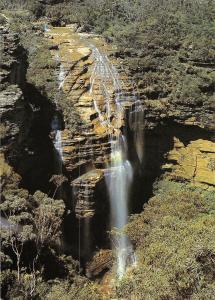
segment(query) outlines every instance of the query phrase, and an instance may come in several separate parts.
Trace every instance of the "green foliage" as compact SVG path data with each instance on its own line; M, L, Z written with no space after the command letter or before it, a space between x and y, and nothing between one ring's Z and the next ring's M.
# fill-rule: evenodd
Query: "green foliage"
M41 16L44 12L44 6L40 1L28 0L1 0L0 7L0 9L5 10L3 9L7 10L16 11L17 13L25 11L30 11L32 15L36 16L37 17Z
M65 207L62 200L55 200L42 193L38 191L33 196L38 206L35 210L34 215L34 225L37 232L37 243L41 245L46 244L50 245L51 244L56 243L60 236L60 228Z
M6 22L6 21L5 17L1 14L0 15L0 25L4 25Z
M215 284L215 241L211 238L215 233L215 213L214 196L211 192L199 191L194 190L185 185L168 181L162 181L157 184L156 190L156 194L145 207L144 212L139 215L133 216L127 227L127 232L136 246L136 250L138 263L138 267L125 277L117 289L117 296L128 299L208 299L213 299Z
M83 300L87 299L92 300L97 300L101 299L99 295L98 296L98 291L95 285L89 282L81 277L77 277L75 281L72 285L68 282L62 281L64 282L60 282L57 284L53 285L50 291L46 296L44 299L51 300L57 300L60 298L63 300L74 300L78 299Z
M64 212L65 206L62 200L54 200L38 190L33 196L29 194L27 190L21 189L18 186L20 178L16 176L12 168L7 165L3 158L1 160L3 184L3 188L1 196L2 201L0 205L2 219L2 223L6 225L1 227L1 260L3 272L2 280L3 292L9 299L20 296L20 299L25 299L31 297L36 294L36 287L41 281L41 277L46 270L44 265L43 258L47 250L52 251L52 255L58 256L59 241L61 234L61 225ZM27 250L30 244L30 251ZM26 251L28 259L26 260ZM13 284L9 283L13 280Z
M77 274L77 263L69 256L60 253L61 226L65 209L65 206L62 200L56 200L39 191L35 192L34 195L30 195L27 190L18 188L20 177L16 175L11 167L5 162L3 157L0 157L1 175L3 180L2 203L0 204L1 214L7 226L1 228L1 262L2 272L1 280L2 294L5 299L59 299L59 297L63 299L100 299L97 290L96 286ZM52 281L48 275L50 266L49 257L51 257L51 263L56 265L57 271L51 274ZM51 179L56 181L56 185L58 186L65 181L65 177L55 176Z
M22 36L21 42L25 48L28 52L28 63L29 63L26 76L28 82L35 86L40 92L50 100L54 102L57 93L58 93L57 89L56 70L57 64L52 57L46 41L42 35L37 35L33 32L31 30L27 30Z

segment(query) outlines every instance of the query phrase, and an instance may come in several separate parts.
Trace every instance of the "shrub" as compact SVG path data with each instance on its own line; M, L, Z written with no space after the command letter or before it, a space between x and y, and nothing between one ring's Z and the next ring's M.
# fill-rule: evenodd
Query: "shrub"
M209 299L213 299L213 294L215 286L215 241L211 238L215 233L214 198L212 192L196 191L183 184L166 181L162 181L157 184L156 195L152 198L146 206L144 212L139 215L133 216L130 223L127 227L127 231L136 246L138 265L136 269L127 274L124 279L119 285L117 289L117 296L128 299L151 299L155 300L168 299Z

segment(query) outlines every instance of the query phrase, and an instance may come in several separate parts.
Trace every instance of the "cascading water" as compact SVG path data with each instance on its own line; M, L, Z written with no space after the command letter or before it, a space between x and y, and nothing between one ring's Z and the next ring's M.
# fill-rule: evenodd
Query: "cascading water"
M59 155L61 160L63 159L62 143L61 132L62 131L58 130L56 132L54 143L55 148L57 151Z
M61 161L63 160L62 142L61 131L61 125L59 119L60 118L56 115L55 115L52 121L52 130L56 131L55 132L55 136L54 143L55 149L56 149L58 154ZM58 76L58 90L60 91L62 88L64 83L65 77L65 72L62 64L60 64L60 70ZM57 62L61 61L60 60L60 58L57 54L56 59ZM54 98L57 100L55 102L57 107L58 103L58 97Z
M60 71L58 77L58 89L61 90L63 86L66 75L64 68L62 64L60 64ZM59 57L58 55L57 58L58 62L60 58Z
M129 194L133 179L133 169L128 157L128 148L126 135L123 135L120 129L122 126L122 120L124 116L124 103L128 101L134 103L135 108L130 113L130 118L129 123L131 130L135 132L134 136L135 140L136 151L140 162L142 161L142 136L138 129L138 125L142 116L141 106L135 95L125 95L123 91L117 70L109 61L106 55L101 54L98 49L91 45L95 62L90 82L91 82L91 87L90 92L94 98L94 107L98 114L99 119L102 126L105 126L110 136L111 150L111 161L105 176L109 193L111 208L111 226L119 230L120 230L127 224L129 212L128 209ZM134 265L136 261L135 255L128 237L124 234L120 234L114 240L114 244L116 248L117 258L117 273L119 278L122 278L128 265ZM102 95L105 103L101 103L99 100L98 95ZM114 118L115 119L114 126L110 120Z
M132 182L133 176L133 170L131 165L129 161L126 156L126 142L125 138L121 133L116 137L111 137L111 158L110 175L106 178L111 202L111 210L112 226L120 230L127 224L128 218L128 207L129 193ZM117 273L120 279L122 277L125 271L127 265L130 264L129 260L134 256L133 252L132 247L128 238L125 234L121 234L113 240L116 245L117 255Z

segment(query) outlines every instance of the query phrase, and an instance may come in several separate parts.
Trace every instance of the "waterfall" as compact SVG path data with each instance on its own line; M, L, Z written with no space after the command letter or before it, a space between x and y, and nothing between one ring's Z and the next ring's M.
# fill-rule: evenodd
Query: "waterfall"
M60 121L58 116L56 115L55 115L52 121L51 127L55 132L54 146L57 151L58 154L61 161L63 160L62 141L61 130L60 130L62 126L61 125L61 121ZM66 75L65 74L64 68L62 64L60 64L60 68L58 76L58 89L59 91L62 89ZM60 58L58 54L56 57L56 61L59 62L60 62ZM56 106L58 106L58 97L57 95L55 102Z
M128 159L127 159L125 150L126 146L126 141L124 136L120 133L117 137L111 137L111 156L110 175L106 179L108 186L111 204L111 218L112 226L120 230L127 224L128 218L128 207L129 193L132 182L133 176L133 170L131 165ZM133 256L133 252L132 247L128 238L125 234L121 234L113 240L116 245L117 257L117 273L120 279L123 275L129 262L130 256Z
M63 86L66 75L64 68L62 64L60 64L60 71L58 77L58 89L61 90ZM59 59L58 57L57 55L57 59Z
M44 25L44 30L45 32L49 32L51 30L49 29L47 24Z
M140 100L136 100L138 101L135 101L135 106L133 110L129 114L129 128L132 130L134 139L134 143L140 166L142 164L144 153L144 141L143 137L144 127L144 112Z
M143 116L141 103L134 94L128 95L124 93L118 73L115 67L109 61L107 56L99 52L99 50L93 46L91 46L95 62L94 67L90 81L91 85L90 92L93 96L94 106L99 118L101 125L106 127L111 145L111 156L110 163L107 167L108 171L105 172L105 176L111 205L111 227L120 230L127 224L129 212L128 207L129 195L133 180L133 169L128 157L128 146L126 134L121 131L122 121L125 116L125 112L124 105L128 102L132 102L132 107L134 104L134 109L129 112L129 125L134 134L134 143L140 164L143 158L143 140L142 133L139 128ZM119 278L122 278L126 270L127 266L136 264L136 260L134 252L129 238L124 234L119 234L114 240L114 245L116 249L117 261L117 273ZM103 104L100 98L98 95L103 95ZM115 120L114 124L111 123L114 118Z
M59 130L57 130L56 133L54 143L55 149L57 150L61 160L63 159L62 143L61 135L61 131Z

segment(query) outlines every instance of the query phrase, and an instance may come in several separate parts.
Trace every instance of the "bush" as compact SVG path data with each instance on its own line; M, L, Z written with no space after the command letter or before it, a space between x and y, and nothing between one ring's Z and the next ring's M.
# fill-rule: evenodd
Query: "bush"
M139 215L133 216L131 221L126 230L136 246L136 250L138 263L138 267L125 277L119 285L117 289L117 297L129 299L151 299L155 300L168 299L213 299L213 294L215 287L215 241L211 238L215 233L215 212L214 198L212 193L199 190L195 191L183 184L166 181L158 183L156 194L145 207L144 212Z

